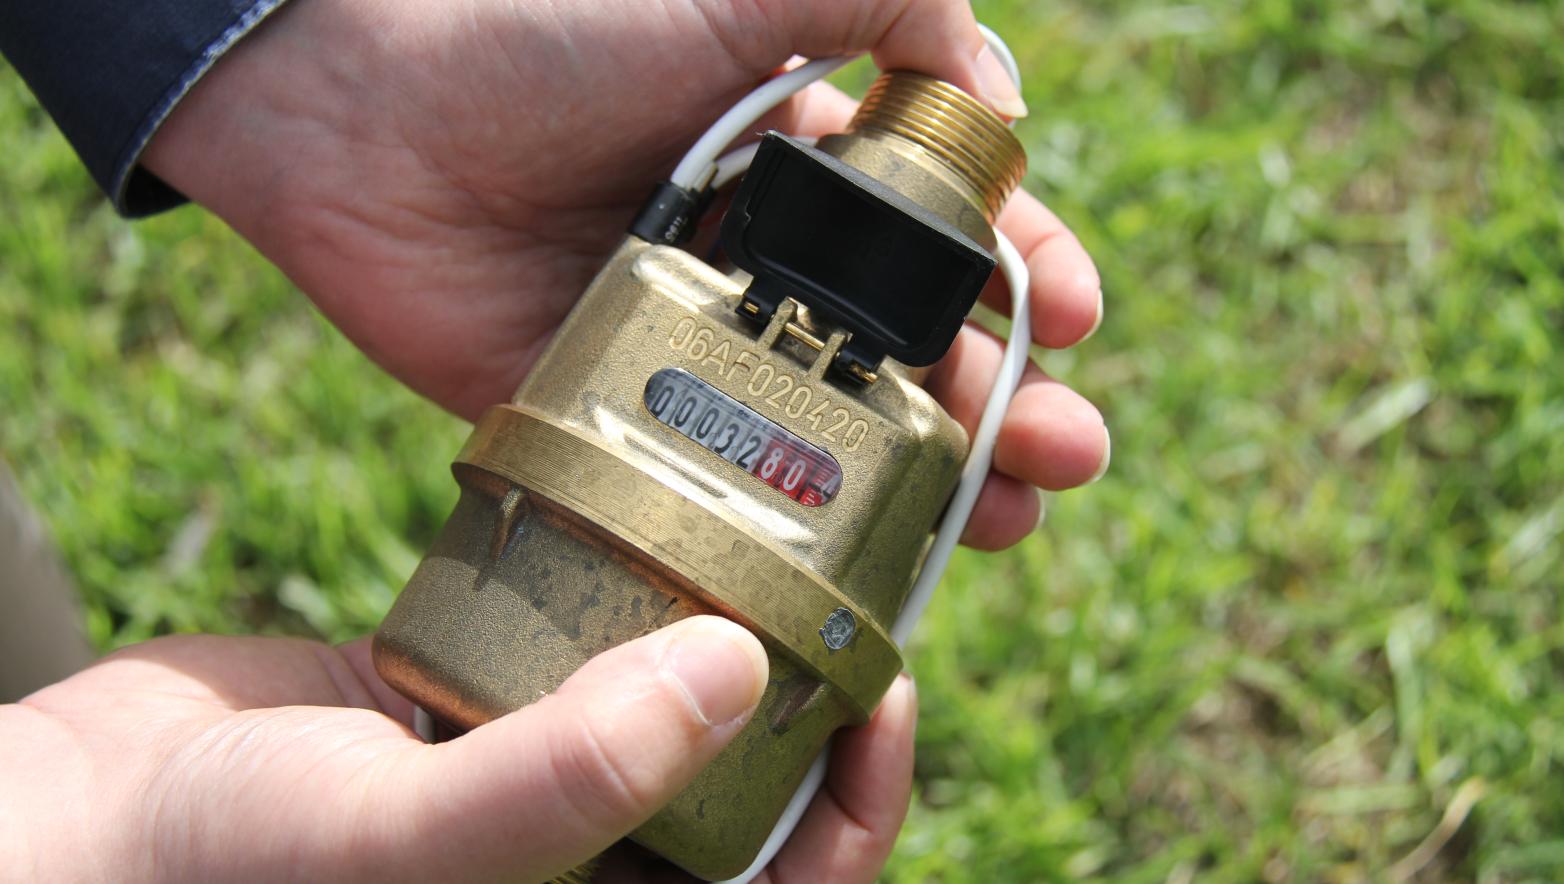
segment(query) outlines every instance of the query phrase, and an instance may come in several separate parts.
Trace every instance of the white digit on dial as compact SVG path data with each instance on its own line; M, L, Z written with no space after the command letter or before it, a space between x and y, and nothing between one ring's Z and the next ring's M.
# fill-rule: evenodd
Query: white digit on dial
M790 492L796 490L806 470L806 465L803 460L795 460L790 466L784 478L782 485L783 489Z
M760 476L764 479L770 480L776 473L779 468L784 453L782 449L778 447L773 447L767 458L760 467Z

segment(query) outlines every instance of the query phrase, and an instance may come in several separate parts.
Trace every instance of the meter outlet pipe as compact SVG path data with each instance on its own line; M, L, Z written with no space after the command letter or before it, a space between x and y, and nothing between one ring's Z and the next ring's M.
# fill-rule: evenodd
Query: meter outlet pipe
M909 71L888 71L875 82L847 129L809 144L772 131L755 147L718 163L716 156L770 108L842 62L821 60L778 77L724 116L653 196L511 400L484 413L453 465L460 501L375 636L374 663L383 678L449 729L472 729L543 697L600 652L697 613L725 615L749 628L767 647L771 677L753 719L689 787L629 837L702 879L731 879L769 858L819 781L822 751L837 728L865 723L903 665L899 644L927 600L989 468L994 434L1026 358L1028 321L1019 314L1000 380L974 440L919 385L927 367L944 356L997 264L1025 292L1020 260L994 230L994 219L1025 173L1025 153L1004 120L950 84ZM725 263L716 266L682 250L719 179L734 179L748 162L720 231Z

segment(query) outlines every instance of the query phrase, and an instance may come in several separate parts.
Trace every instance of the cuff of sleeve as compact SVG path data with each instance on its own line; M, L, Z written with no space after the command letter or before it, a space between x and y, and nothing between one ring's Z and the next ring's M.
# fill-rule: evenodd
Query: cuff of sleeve
M258 0L234 19L179 76L153 106L134 131L115 161L109 184L109 194L116 210L125 217L145 217L183 204L188 199L139 164L143 153L164 122L180 102L221 57L287 0Z

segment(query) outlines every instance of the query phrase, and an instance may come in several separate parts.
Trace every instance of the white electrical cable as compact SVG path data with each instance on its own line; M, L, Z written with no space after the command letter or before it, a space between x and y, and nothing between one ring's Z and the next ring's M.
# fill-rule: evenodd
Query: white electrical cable
M718 160L716 164L716 171L709 186L713 189L720 189L743 175L749 168L760 147L760 142L754 142L735 149ZM818 139L812 136L792 136L793 140L811 147L816 145Z
M742 146L721 157L718 161L709 186L715 190L719 190L746 173L757 154L761 143L757 141Z
M671 183L693 191L703 190L714 174L719 153L744 134L761 116L809 85L831 74L852 60L853 55L809 61L768 81L747 95L722 116L695 144L681 161L670 178Z
M1013 304L1010 333L1002 357L1001 366L978 424L959 483L907 599L891 630L891 636L899 646L904 646L923 614L965 529L990 469L1000 427L1026 367L1031 343L1029 305L1028 301L1029 273L1024 259L1008 238L996 230L998 263L1012 295Z
M1003 234L996 230L998 264L1012 294L1011 330L1001 360L1001 365L978 425L956 489L908 597L890 632L898 646L904 645L921 618L966 527L990 469L1000 426L1027 364L1030 346L1029 273L1023 257ZM789 84L792 91L774 90L748 106L752 118L735 113L783 77L768 82L721 118L697 143L677 168L672 182L689 188L704 179L719 187L744 173L759 146L744 146L715 161L716 153L737 138L764 113L798 91L851 59L831 59L824 73L800 76ZM754 861L741 875L717 884L749 884L768 866L784 846L824 782L829 762L829 745L813 762ZM1012 51L994 31L979 24L989 48L1019 87L1022 80ZM818 62L811 62L782 76L797 75Z
M1013 297L1012 325L1000 368L978 426L960 480L909 596L890 633L899 646L906 643L926 608L961 537L990 470L999 429L1026 366L1031 340L1028 298L1029 273L1024 260L1007 237L997 231L999 266L1012 293L1024 293ZM815 759L752 865L741 875L718 884L747 884L759 875L780 851L800 821L824 781L829 759L829 746Z

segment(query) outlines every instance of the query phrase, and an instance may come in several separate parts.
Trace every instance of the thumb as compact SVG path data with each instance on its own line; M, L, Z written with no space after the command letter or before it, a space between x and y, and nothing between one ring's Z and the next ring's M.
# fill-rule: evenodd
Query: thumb
M870 49L881 70L912 69L947 80L1011 118L1026 116L1027 108L1013 81L990 49L978 27L969 0L812 0L803 2L731 5L707 19L724 43L745 60L768 70L794 53L814 58Z
M681 790L749 720L767 683L767 658L759 641L738 625L718 617L700 615L602 654L573 675L555 694L443 745L410 747L414 759L387 800L401 803L403 819L395 820L396 837L386 845L388 865L399 878L421 866L433 877L475 879L553 876L596 855L650 817Z

